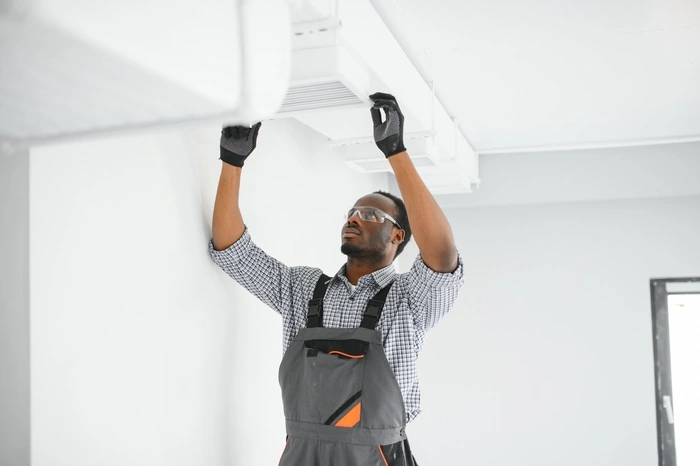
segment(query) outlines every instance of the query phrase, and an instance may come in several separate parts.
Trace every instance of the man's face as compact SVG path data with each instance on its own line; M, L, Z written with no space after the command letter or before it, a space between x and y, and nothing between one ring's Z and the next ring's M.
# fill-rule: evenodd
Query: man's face
M395 225L386 218L383 223L362 220L358 215L354 215L345 223L341 232L341 252L349 257L372 259L380 259L392 249L392 238L396 231ZM380 194L370 194L359 199L354 206L375 207L396 218L396 208L392 200Z

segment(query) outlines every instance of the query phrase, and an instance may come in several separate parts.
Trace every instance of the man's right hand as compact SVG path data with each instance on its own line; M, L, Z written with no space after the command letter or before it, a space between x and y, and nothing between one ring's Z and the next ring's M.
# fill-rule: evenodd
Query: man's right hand
M243 126L235 126L223 127L220 142L220 159L224 162L237 167L243 167L246 158L252 153L256 146L257 135L262 123L260 121L251 128Z

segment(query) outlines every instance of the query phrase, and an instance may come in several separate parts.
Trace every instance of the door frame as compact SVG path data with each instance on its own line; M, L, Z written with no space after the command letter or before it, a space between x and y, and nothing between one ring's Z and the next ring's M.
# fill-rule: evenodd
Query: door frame
M675 431L673 422L672 381L668 305L668 296L676 294L693 294L700 293L700 277L693 278L673 278L651 279L650 283L652 316L652 331L653 343L656 402L657 442L659 466L676 466Z

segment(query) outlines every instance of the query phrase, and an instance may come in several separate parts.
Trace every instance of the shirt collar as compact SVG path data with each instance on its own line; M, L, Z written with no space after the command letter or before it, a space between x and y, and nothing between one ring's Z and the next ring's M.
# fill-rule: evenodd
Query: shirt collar
M366 276L362 276L358 282L358 285L369 280L377 284L379 288L383 288L393 281L396 273L393 263ZM334 278L349 283L346 277L346 264L344 264L335 275Z

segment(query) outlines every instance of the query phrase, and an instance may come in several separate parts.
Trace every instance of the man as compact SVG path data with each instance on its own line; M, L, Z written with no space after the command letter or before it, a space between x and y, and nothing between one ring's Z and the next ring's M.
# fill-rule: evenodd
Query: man
M319 269L308 267L288 267L266 254L252 242L238 206L240 178L244 162L254 149L261 122L249 128L239 126L223 128L221 139L222 172L215 202L210 252L214 261L245 288L282 315L284 331L284 354L279 373L288 436L280 465L308 466L415 465L404 427L420 413L420 394L415 365L426 332L449 311L463 282L463 268L448 221L419 176L403 144L403 116L394 96L377 92L371 96L375 141L392 166L404 201L390 194L379 191L360 198L348 212L341 234L341 250L347 257L347 262L334 277L326 277ZM414 234L420 253L409 272L397 275L391 263Z

